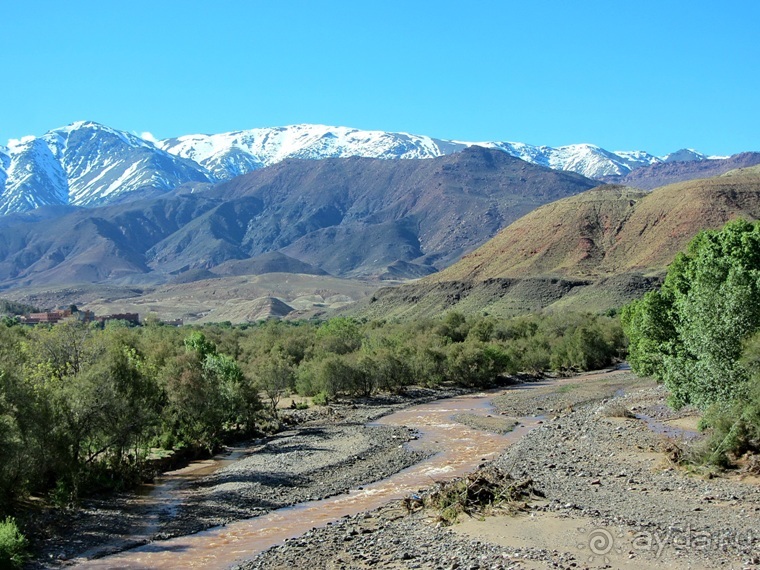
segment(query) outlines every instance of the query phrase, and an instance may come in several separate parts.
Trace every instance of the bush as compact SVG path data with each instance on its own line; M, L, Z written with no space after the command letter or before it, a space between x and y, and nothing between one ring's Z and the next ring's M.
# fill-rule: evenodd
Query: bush
M323 406L327 405L329 402L329 397L325 391L321 391L313 396L312 401L314 405Z
M705 463L726 467L733 465L744 453L760 453L760 378L754 377L745 397L729 403L716 403L707 410L701 422L702 427L710 429L710 436L701 459Z
M448 352L447 359L447 369L451 380L460 384L471 387L487 387L496 383L500 375L508 371L512 371L510 357L498 344L487 344L477 341L468 341L452 345Z
M3 522L0 522L0 568L20 568L24 562L28 557L27 551L28 545L28 541L19 530L15 520L8 516Z

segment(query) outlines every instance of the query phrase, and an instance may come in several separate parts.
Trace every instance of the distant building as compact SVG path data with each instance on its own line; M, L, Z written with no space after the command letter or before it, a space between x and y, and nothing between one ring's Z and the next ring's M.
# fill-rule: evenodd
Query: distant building
M95 320L95 316L93 312L88 310L72 312L72 309L57 309L45 312L31 313L25 316L20 316L19 321L25 324L55 324L65 319L73 317L81 322L88 323Z
M48 312L32 313L19 318L20 322L31 325L38 324L55 324L67 318L74 318L83 323L97 322L103 324L112 321L125 321L135 325L140 325L139 313L125 313L113 314L102 316L96 316L93 311L85 310L79 310L72 312L72 309L57 309Z
M29 324L38 324L42 323L49 324L54 324L64 319L72 316L72 312L69 308L64 310L55 310L47 312L35 313L31 313L24 318L22 322Z
M96 321L102 323L106 323L110 321L126 321L132 324L136 325L140 325L139 317L139 313L122 313L118 314L112 314L103 316L95 317Z

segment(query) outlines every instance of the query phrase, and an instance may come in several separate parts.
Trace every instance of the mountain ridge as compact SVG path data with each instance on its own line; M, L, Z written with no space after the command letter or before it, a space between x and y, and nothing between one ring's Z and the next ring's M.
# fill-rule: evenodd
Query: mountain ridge
M222 182L201 192L176 192L153 198L87 209L61 207L63 216L45 216L53 207L0 219L0 285L7 287L85 282L98 283L158 283L214 273L214 268L225 265L233 272L283 270L340 276L376 278L383 274L394 279L428 274L447 265L489 238L506 224L542 204L591 188L597 183L578 174L556 171L519 160L501 151L472 147L458 153L423 161L392 161L358 157L325 159L320 161L292 159Z
M673 159L709 162L709 157L692 150L680 150L660 158L642 151L608 151L590 143L552 147L502 141L471 142L440 139L419 135L306 124L244 130L212 135L187 135L161 140L152 140L90 121L80 121L50 131L39 137L24 137L0 148L0 214L25 211L46 205L94 206L159 195L185 185L196 186L223 181L292 158L313 159L360 157L399 160L430 159L454 153L473 146L496 149L531 163L558 170L565 170L596 179L609 176L622 177L643 167L671 163Z
M503 229L496 236L445 269L412 283L378 290L370 301L348 311L371 318L414 318L439 314L448 310L507 315L536 310L567 308L584 311L604 311L616 308L658 285L669 264L699 230L719 228L728 221L740 217L753 221L760 219L760 167L755 166L716 177L675 183L647 192L615 185L601 186L539 207Z

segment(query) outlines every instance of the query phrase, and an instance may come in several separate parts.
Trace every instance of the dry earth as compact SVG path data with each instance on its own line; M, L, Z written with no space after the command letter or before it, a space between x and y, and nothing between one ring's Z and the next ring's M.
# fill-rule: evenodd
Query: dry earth
M376 568L474 569L497 568L750 568L760 566L760 487L756 479L733 474L710 478L677 467L669 461L667 451L693 435L673 428L694 426L693 409L674 413L664 405L665 391L624 371L613 373L551 381L510 391L494 400L500 412L509 418L544 413L544 423L512 446L494 463L520 480L531 479L544 497L531 501L518 515L493 513L485 517L466 518L452 527L442 526L436 512L421 510L410 514L397 503L313 531L257 556L244 565L245 570L307 567L333 569ZM616 417L623 408L636 414L635 418ZM678 435L675 441L661 432Z

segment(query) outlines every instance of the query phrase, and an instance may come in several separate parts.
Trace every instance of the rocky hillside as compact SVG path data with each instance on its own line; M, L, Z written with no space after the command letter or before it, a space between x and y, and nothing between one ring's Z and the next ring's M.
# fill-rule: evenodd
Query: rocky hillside
M711 177L723 174L731 170L748 167L760 164L760 153L754 152L745 152L726 158L719 158L709 159L705 157L695 158L692 153L687 154L679 153L674 155L675 160L668 160L641 167L622 175L605 176L600 179L610 183L626 185L645 190L649 190L677 182Z
M596 183L574 173L559 172L522 161L503 152L473 147L462 152L424 161L394 161L360 158L313 160L290 160L253 172L199 192L180 191L157 198L91 209L56 210L54 216L46 209L0 219L0 283L6 287L76 283L161 283L172 279L189 281L214 275L237 275L273 270L349 276L417 277L439 270L489 239L506 225L540 205L587 190Z
M760 219L760 171L750 168L718 177L669 185L647 193L620 186L603 186L538 208L506 228L491 240L446 269L410 285L379 290L371 301L357 310L369 316L432 314L454 308L467 312L485 311L508 314L547 307L571 307L581 310L604 310L624 303L656 285L674 257L699 230L716 228L737 217L753 220Z

